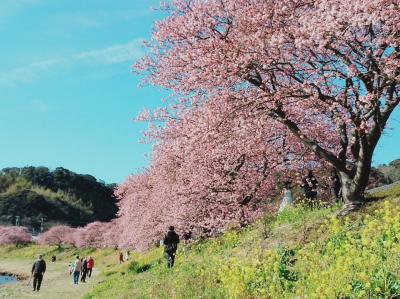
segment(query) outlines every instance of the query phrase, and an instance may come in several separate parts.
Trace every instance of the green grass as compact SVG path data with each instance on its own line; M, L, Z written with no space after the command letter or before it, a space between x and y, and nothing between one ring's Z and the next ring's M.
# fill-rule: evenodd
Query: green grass
M118 271L114 269L108 272L107 279L84 298L131 298L336 298L382 298L400 295L399 268L394 267L399 265L400 248L398 243L395 219L400 212L397 208L400 188L396 187L383 193L374 195L374 199L388 199L385 205L382 200L371 204L361 211L343 219L337 219L331 216L341 207L335 206L327 208L311 209L300 207L288 210L278 215L268 216L239 231L230 231L221 236L193 244L184 250L181 246L177 255L175 268L167 270L161 249L153 249L143 254L136 255L131 263ZM381 244L389 235L377 225L367 230L365 229L376 222L391 229L392 246L386 248ZM372 270L368 275L357 276L366 269ZM378 258L377 264L371 264L370 259ZM378 257L374 255L377 250L381 251ZM371 244L361 244L369 240Z
M80 249L73 247L60 247L56 246L34 245L20 245L16 246L14 245L0 246L0 260L25 260L34 261L40 253L43 256L45 260L49 261L54 254L58 260L65 261L72 261L76 255L83 257L89 256L90 255L99 260L103 264L108 264L111 259L116 255L115 250L111 249L102 249L100 250L92 248L88 248Z
M55 251L64 258L69 258L76 254L95 256L102 270L102 279L90 293L85 295L84 299L108 298L271 298L400 298L400 185L370 197L372 202L358 212L344 218L337 218L333 216L340 208L339 206L311 209L304 207L289 209L278 215L269 215L240 230L231 230L218 237L196 242L185 248L181 244L177 254L175 267L167 270L162 248L154 248L144 253L132 253L130 261L121 265L117 264L117 252L113 250L80 251L72 248L62 250L55 247L44 247L30 246L11 251L9 247L0 248L0 255L9 252L11 258L19 257L24 258L30 257L41 251L50 257Z
M400 197L400 185L399 181L396 185L395 183L394 186L384 191L382 191L375 193L372 195L370 195L370 198L374 200L374 199L377 200L385 198L386 199L394 199Z

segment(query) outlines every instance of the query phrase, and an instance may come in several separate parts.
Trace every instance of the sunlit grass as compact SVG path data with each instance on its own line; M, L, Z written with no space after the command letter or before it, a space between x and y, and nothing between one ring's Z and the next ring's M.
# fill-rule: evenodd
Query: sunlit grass
M103 278L86 298L244 298L394 298L400 294L400 186L374 195L374 199L386 199L371 203L361 211L344 218L337 218L333 216L340 206L312 209L306 206L301 206L287 210L279 215L269 215L240 230L231 230L220 236L192 244L183 250L182 243L177 254L176 263L174 269L167 269L162 248L154 248L144 253L132 253L130 261L120 266L117 262L118 251L112 250L80 251L71 247L58 254L68 259L78 252L85 255L93 254L102 269ZM30 246L16 250L8 246L0 248L0 255L9 254L11 258L28 258L40 251L50 256L62 248Z

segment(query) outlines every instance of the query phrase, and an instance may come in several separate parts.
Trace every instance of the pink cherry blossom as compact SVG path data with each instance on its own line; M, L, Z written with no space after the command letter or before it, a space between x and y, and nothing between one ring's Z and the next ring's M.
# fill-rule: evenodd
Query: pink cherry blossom
M279 196L283 182L289 180L294 182L310 168L319 174L321 192L328 189L326 178L332 168L336 170L340 178L347 211L359 205L368 182L374 150L393 112L400 102L400 2L396 0L253 0L174 0L162 6L168 16L155 24L151 41L147 42L148 52L134 67L137 72L146 76L144 82L172 91L165 107L151 111L146 110L136 119L150 122L149 129L144 135L144 140L153 144L150 166L140 173L131 176L117 188L116 193L120 199L118 219L109 224L94 223L73 232L76 246L118 246L144 249L158 241L170 225L176 226L178 233L190 229L196 235L215 235L228 228L245 225L265 213L273 212L275 205L272 199Z
M27 231L29 230L25 227L9 226L0 226L0 244L13 244L24 243L28 243L32 241L32 235Z
M75 231L75 229L67 226L61 225L57 225L59 226L54 226L52 227L47 231L43 233L39 234L38 241L37 239L38 244L45 245L75 245L75 241L73 237L73 235Z
M205 230L217 230L228 225L252 219L260 210L259 202L266 203L277 188L277 178L291 178L294 173L310 166L328 165L338 170L347 207L357 205L367 184L373 152L391 114L400 101L400 70L399 54L400 25L399 2L391 0L311 0L264 1L226 0L175 0L164 7L169 16L155 25L153 39L148 43L149 53L135 67L138 72L146 75L146 82L173 90L169 107L161 113L148 113L147 120L165 121L164 127L151 127L146 134L148 140L155 143L152 164L146 173L130 179L122 186L121 212L130 203L129 211L137 209L139 215L144 208L150 213L159 206L165 209L157 214L159 226L147 215L143 220L158 231L170 221L183 226L194 224ZM141 196L140 183L144 181L150 182ZM133 225L143 226L136 217L130 214Z

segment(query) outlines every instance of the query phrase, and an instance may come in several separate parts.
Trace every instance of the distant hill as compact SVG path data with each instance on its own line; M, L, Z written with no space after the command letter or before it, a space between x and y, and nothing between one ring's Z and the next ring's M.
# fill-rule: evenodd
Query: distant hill
M67 224L73 226L82 226L93 221L108 221L115 217L117 210L115 197L113 191L115 184L106 184L90 175L75 173L67 169L59 167L52 171L45 167L35 167L31 166L20 168L5 168L0 171L0 223L7 224L14 224L18 215L21 224L39 231L43 221L43 229L58 223Z
M382 186L387 185L400 180L400 159L396 159L388 164L389 165L383 164L379 165L376 167L372 167L371 170L370 174L369 183L367 189L371 189Z
M383 173L384 176L392 182L399 181L400 179L400 159L396 159L388 164L389 165L384 164L377 167L379 171Z

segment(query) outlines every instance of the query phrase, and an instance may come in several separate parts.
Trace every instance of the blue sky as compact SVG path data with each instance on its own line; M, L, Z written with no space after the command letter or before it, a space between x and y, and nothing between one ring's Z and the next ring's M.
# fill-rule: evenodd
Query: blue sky
M52 168L61 166L80 173L88 173L108 182L120 182L129 174L137 171L147 163L146 153L150 153L150 146L138 142L147 125L131 121L144 107L154 107L160 104L162 92L152 87L138 88L140 77L131 73L130 67L144 52L140 42L150 36L153 22L162 16L150 7L158 7L159 0L0 0L0 141L0 168L12 166L43 165Z
M163 16L150 8L158 6L160 0L0 0L0 168L12 166L41 165L51 168L61 166L79 173L87 173L109 182L122 182L127 175L138 171L148 163L147 155L150 151L150 146L138 142L147 125L131 121L144 107L152 108L161 104L160 100L164 93L152 87L138 88L140 77L131 73L130 67L143 53L141 41L150 37L153 22ZM374 163L385 163L399 157L400 140L399 136L400 122L400 112L396 111L392 124L393 130L389 130L378 147Z

